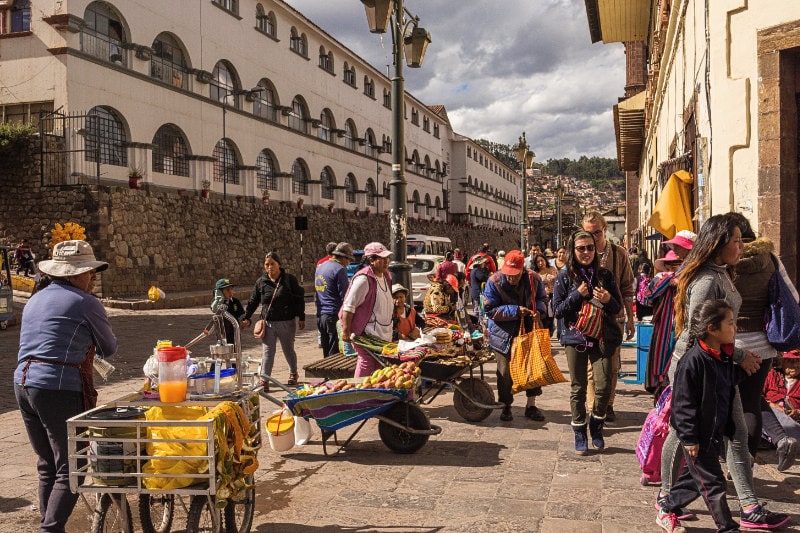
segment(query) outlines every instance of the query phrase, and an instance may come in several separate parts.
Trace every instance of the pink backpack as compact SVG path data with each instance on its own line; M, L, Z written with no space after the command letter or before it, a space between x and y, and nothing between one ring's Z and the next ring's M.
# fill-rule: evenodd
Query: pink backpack
M663 444L668 434L670 426L671 402L672 396L671 387L669 386L664 389L657 402L655 408L650 411L643 425L635 450L642 472L640 481L643 486L649 483L661 483L661 455Z

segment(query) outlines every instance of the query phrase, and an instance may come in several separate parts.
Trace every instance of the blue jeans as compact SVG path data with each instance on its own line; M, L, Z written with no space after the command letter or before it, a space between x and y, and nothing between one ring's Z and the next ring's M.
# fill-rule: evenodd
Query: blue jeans
M295 319L283 321L267 321L266 325L264 338L262 339L263 347L261 374L271 376L273 368L277 342L279 341L291 374L297 374L297 355L294 346L297 326Z
M39 533L64 533L67 521L78 499L78 494L71 493L69 485L68 444L67 419L84 412L82 392L41 389L21 386L14 384L16 397L31 445L38 457L37 466L39 478L38 496L41 519Z

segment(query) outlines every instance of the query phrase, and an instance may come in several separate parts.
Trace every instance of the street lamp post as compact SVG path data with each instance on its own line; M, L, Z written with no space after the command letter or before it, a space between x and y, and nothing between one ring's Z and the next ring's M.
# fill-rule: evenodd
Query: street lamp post
M222 129L223 153L221 154L223 166L223 200L227 200L228 165L228 147L226 135L226 125L227 103L229 95L234 97L234 107L236 97L242 95L251 96L264 90L260 85L249 90L237 89L230 90L220 86L218 90L223 91L224 95L222 99L222 107L223 111L222 120Z
M526 141L525 131L523 132L517 144L513 148L516 159L520 164L522 177L521 183L522 197L522 210L520 224L520 248L523 253L527 253L527 244L526 235L528 227L528 212L527 189L527 168L532 168L535 153L531 151L529 146Z
M560 175L557 180L556 192L557 206L557 227L556 250L562 245L562 201L564 193L564 189Z
M408 288L411 287L410 266L407 262L406 236L407 232L405 162L404 153L404 84L402 63L404 52L408 66L414 68L421 67L426 48L430 41L430 34L418 25L419 19L403 8L403 0L361 0L364 6L371 33L385 33L388 28L391 32L394 68L394 74L391 79L392 127L392 179L389 183L390 189L390 250L392 254L392 260L389 266L394 281Z

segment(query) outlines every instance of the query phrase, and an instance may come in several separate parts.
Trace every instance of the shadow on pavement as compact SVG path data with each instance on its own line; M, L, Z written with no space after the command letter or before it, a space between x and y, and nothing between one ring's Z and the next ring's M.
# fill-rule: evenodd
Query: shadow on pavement
M354 526L333 525L317 526L311 526L300 523L273 523L259 526L252 530L257 533L295 533L299 531L310 533L435 533L443 530L445 526L423 527L406 526L404 525L398 526L376 525Z

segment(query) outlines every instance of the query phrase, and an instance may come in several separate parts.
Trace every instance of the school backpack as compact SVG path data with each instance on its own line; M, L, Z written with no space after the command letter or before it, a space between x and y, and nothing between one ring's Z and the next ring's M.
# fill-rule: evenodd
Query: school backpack
M451 311L451 301L445 290L444 284L434 280L430 285L424 297L423 306L425 313L440 314L444 314Z
M662 448L670 429L669 421L671 412L671 403L672 395L671 386L667 386L657 400L655 408L650 411L644 423L636 445L635 451L642 473L640 481L643 486L649 483L661 483L661 456Z

